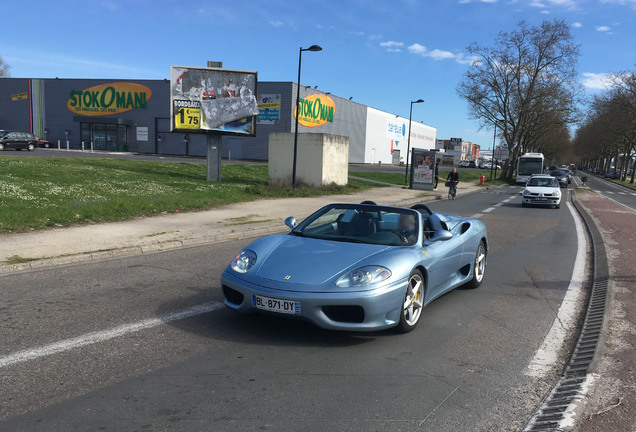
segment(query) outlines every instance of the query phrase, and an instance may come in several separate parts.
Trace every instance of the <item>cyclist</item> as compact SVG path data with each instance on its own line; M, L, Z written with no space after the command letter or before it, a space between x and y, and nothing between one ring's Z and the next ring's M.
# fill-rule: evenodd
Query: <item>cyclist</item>
M456 187L459 182L459 175L456 168L453 168L451 172L449 174L446 181L446 186L449 187L448 199L455 199L455 197L457 193L457 189Z

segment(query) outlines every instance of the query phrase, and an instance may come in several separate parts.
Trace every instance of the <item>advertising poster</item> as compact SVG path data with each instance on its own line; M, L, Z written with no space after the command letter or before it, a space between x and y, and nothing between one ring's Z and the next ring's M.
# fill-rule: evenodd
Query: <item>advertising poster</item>
M437 152L419 149L412 149L412 158L410 186L411 189L416 189L433 190L434 182L436 160Z
M244 71L216 68L203 68L180 66L171 66L171 128L173 132L177 131L199 133L218 132L228 134L255 136L256 117L259 113L259 107L257 103L256 94L257 73L252 71Z
M262 94L258 96L258 104L259 112L257 118L257 122L260 124L280 124L281 94Z

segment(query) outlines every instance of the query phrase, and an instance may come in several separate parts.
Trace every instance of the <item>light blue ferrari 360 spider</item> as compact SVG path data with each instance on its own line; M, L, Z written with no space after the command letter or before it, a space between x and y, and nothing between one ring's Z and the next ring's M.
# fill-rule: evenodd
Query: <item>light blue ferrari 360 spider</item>
M488 243L485 225L477 219L442 213L433 213L427 206L419 204L411 208L388 207L366 202L359 204L331 204L322 208L297 225L293 216L285 220L291 230L288 234L266 236L255 241L239 252L220 277L226 306L244 313L263 312L304 319L326 329L368 331L394 327L403 333L412 330L420 320L423 307L450 290L463 285L470 288L477 288L483 280L487 263Z

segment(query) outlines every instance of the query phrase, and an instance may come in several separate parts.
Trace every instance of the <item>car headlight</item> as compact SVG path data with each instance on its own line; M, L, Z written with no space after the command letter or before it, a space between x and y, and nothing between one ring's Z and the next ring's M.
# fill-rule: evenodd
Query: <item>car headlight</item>
M336 286L343 288L356 287L362 287L381 282L387 279L391 276L391 271L385 267L379 266L365 266L351 271L344 275L336 282Z
M530 192L526 189L524 189L523 194L525 196L530 195Z
M255 252L249 249L245 249L238 254L231 263L230 266L233 270L239 273L245 273L251 269L256 262L257 256Z

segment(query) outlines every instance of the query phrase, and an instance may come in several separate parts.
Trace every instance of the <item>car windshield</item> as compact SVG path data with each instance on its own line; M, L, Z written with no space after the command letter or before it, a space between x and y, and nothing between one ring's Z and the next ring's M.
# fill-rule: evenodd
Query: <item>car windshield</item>
M291 231L292 235L335 241L397 246L406 246L416 244L419 233L419 213L413 210L371 205L335 204L323 208L309 217Z
M558 187L558 185L555 178L538 178L534 177L529 180L527 185L533 187Z

